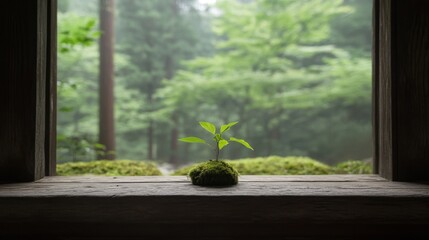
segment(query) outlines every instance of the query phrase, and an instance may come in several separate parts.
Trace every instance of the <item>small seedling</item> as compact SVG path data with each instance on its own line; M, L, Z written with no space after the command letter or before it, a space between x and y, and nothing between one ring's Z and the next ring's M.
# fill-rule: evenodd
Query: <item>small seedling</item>
M221 126L218 133L216 126L209 122L199 122L200 126L212 134L213 138L212 139L215 144L214 146L202 139L198 137L191 136L191 137L180 138L179 140L183 142L194 143L199 143L204 144L212 148L215 153L215 160L218 161L219 159L220 151L224 148L231 142L235 142L239 143L245 147L249 149L254 150L250 144L244 140L239 138L231 137L227 140L223 138L223 134L229 130L230 128L239 122L235 121Z
M209 122L199 122L200 126L210 133L211 133L214 144L213 145L198 137L191 136L179 139L181 141L191 143L198 143L206 145L212 148L215 154L215 160L201 163L194 167L189 171L188 176L191 178L192 184L203 186L227 186L236 185L238 182L238 178L239 172L228 163L224 161L219 160L220 151L224 148L231 142L235 142L239 143L245 147L254 150L249 143L242 139L231 137L227 141L222 135L229 130L233 126L239 122L233 122L220 126L218 133L216 126Z

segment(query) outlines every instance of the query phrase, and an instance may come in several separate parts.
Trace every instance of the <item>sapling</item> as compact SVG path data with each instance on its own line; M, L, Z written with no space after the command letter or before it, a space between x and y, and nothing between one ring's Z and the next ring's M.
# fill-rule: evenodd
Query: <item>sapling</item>
M215 154L215 160L218 161L219 159L220 151L227 146L230 142L234 142L239 143L245 147L249 149L254 150L250 144L244 140L239 138L231 137L227 141L222 135L230 129L230 128L238 123L238 121L234 121L236 122L231 122L227 124L223 125L219 128L219 133L215 125L209 122L199 122L200 126L212 134L212 139L214 143L214 146L207 142L203 139L194 136L181 138L179 140L183 142L194 143L199 143L204 144L212 148Z
M193 184L204 186L223 186L234 185L238 183L238 171L226 162L219 160L220 151L224 148L231 142L239 143L249 149L254 150L249 143L242 139L231 137L227 140L222 135L229 130L233 126L239 122L233 122L220 126L218 133L216 126L209 122L199 122L200 126L212 134L213 145L198 137L192 136L179 139L181 141L191 143L198 143L206 145L212 148L216 159L199 164L190 170L189 175Z

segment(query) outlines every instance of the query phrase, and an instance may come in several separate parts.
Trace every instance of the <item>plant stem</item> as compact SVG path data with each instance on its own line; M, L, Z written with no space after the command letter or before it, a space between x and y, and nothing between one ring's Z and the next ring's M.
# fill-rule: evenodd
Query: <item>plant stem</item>
M216 142L216 160L217 162L219 157L220 151L219 146L219 142Z

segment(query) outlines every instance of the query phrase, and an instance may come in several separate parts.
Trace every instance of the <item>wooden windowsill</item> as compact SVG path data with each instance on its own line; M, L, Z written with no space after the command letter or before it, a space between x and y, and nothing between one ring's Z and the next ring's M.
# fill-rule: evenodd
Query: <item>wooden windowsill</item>
M376 175L296 175L294 176L240 176L238 185L229 187L205 187L195 186L184 176L146 176L136 177L120 176L116 177L100 176L76 176L66 177L62 176L46 177L35 182L29 183L0 184L0 199L5 198L64 198L87 197L104 197L108 198L133 197L137 198L150 197L174 197L178 196L199 197L270 197L274 196L287 198L300 197L307 197L311 198L318 197L343 198L358 197L373 197L408 198L412 197L421 198L429 198L429 184L423 183L391 182Z
M237 186L222 188L210 188L194 186L184 177L48 177L33 183L0 184L0 225L12 227L16 222L25 223L35 228L29 234L46 234L38 226L47 224L56 226L55 230L50 229L54 234L56 230L71 226L86 229L96 235L101 233L93 229L103 228L102 233L113 237L118 230L112 226L121 226L134 236L165 234L159 227L164 226L177 227L176 233L187 236L186 226L202 225L202 228L193 229L193 233L201 231L214 233L224 226L225 233L238 230L240 226L254 226L254 231L264 226L268 227L270 232L284 236L286 229L288 234L296 234L296 225L323 226L305 234L326 233L326 225L342 226L340 232L359 225L372 226L358 232L359 237L383 230L379 226L391 227L405 224L412 227L414 233L420 233L414 226L429 225L429 184L420 183L390 182L376 175L326 175L324 176L242 176ZM4 227L3 232L11 228ZM255 234L251 228L249 234Z

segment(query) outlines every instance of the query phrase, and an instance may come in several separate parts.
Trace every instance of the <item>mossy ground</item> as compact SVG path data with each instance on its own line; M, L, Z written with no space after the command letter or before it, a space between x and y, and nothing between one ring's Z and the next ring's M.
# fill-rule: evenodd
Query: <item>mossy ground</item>
M307 157L285 157L272 156L268 157L249 158L234 160L226 160L224 161L230 164L242 175L294 175L317 174L330 174L330 168L329 166ZM188 175L189 171L196 165L192 165L177 170L171 175Z
M326 174L368 174L372 173L372 164L365 161L351 160L339 163L334 166L329 166L307 157L284 157L273 156L269 157L263 157L223 161L230 164L242 175L303 175ZM99 161L62 163L57 165L57 171L58 175L68 176L75 175L96 175L119 176L144 176L163 175L155 163L146 161L124 160L116 160L114 161L104 160ZM188 175L191 170L198 164L194 164L177 170L171 175Z
M118 176L154 176L163 175L157 167L155 163L145 161L125 160L97 160L99 161L83 162L73 162L58 164L57 167L57 174L62 176L83 175L95 175Z
M333 167L334 172L337 174L368 174L372 173L372 166L373 165L368 162L356 160L350 160L343 162L339 163Z
M327 165L307 157L287 157L272 156L268 157L249 158L234 160L226 160L224 161L230 164L242 175L311 175L334 174L368 174L372 173L372 168L371 164L363 161L346 161L333 166ZM190 170L196 165L192 165L181 168L172 173L172 175L188 175Z
M196 185L205 186L227 186L236 185L238 182L238 177L239 173L229 164L223 161L210 160L210 161L205 162L198 164L192 168L189 172L189 177L191 178L192 184Z

